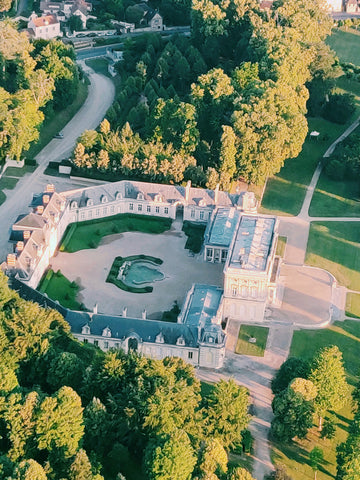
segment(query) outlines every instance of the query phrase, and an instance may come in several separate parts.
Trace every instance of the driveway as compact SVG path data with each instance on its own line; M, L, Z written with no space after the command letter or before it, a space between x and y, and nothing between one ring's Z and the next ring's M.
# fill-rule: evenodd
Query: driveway
M42 174L50 161L57 161L69 156L73 149L77 139L85 129L95 129L102 120L113 101L115 94L115 89L112 81L108 78L102 75L90 71L89 78L91 82L87 99L81 108L63 130L64 134L64 139L54 139L40 152L36 158L39 166L33 173L24 175L18 182L16 186L13 190L5 190L7 198L5 202L0 206L0 225L2 233L0 237L0 261L5 259L6 256L11 250L8 240L11 227L18 215L29 212L28 206L31 201L33 193L42 192L47 183L52 183L54 179ZM74 186L78 185L78 182L74 182Z

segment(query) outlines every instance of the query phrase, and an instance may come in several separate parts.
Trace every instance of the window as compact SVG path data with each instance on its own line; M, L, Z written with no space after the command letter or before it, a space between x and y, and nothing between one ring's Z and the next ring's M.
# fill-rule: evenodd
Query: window
M227 255L227 250L222 250L222 261L226 261Z
M232 295L235 296L237 295L237 287L236 286L232 286Z
M92 217L92 213L94 212L90 211L88 213L88 218L91 219Z
M193 359L193 352L188 352L188 359Z
M142 204L138 204L138 211L142 211Z
M80 219L83 220L85 219L85 212L81 212Z
M191 211L191 218L194 218L195 216L195 211L193 208Z
M130 203L129 206L129 210L133 210L134 205L132 204L134 203Z
M211 248L207 248L206 250L207 254L207 258L212 259L213 255L213 249Z
M120 346L119 342L116 342L115 344L115 348L118 349L120 348Z
M169 209L167 208L169 207L165 207L164 209L164 213L167 214L168 214Z
M99 344L98 340L94 340L94 345L96 346L100 345Z
M88 339L84 338L83 341L84 344L87 344L88 343Z
M103 208L103 215L107 215L107 208L105 208L107 207Z
M113 207L112 205L110 208L110 213L114 213L115 209L114 205Z
M98 217L100 214L100 209L96 209L95 215Z
M109 343L110 342L106 341L104 343L104 348L107 349L109 348Z
M147 212L150 213L151 211L151 206L149 205L147 205Z
M155 209L156 213L159 213L160 211L160 210L159 206L156 206Z
M200 211L200 219L203 220L204 218L204 211Z

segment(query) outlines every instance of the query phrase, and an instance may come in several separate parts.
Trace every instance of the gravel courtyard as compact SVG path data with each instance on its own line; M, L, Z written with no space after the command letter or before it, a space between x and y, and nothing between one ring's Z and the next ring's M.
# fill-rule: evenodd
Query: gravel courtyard
M76 281L81 286L78 300L91 310L97 302L99 313L114 314L120 315L124 307L127 307L127 317L141 318L142 311L146 309L148 318L159 319L163 311L171 309L176 299L181 308L187 292L193 283L203 283L222 287L222 278L223 264L215 264L205 263L199 255L193 257L189 256L189 252L184 248L187 238L181 230L182 223L174 221L171 230L162 234L148 234L137 232L128 232L121 234L116 234L105 237L97 249L82 250L74 253L59 252L51 260L50 264L54 271L60 270L71 281ZM153 293L137 294L126 292L105 281L115 257L120 256L124 257L138 254L143 254L161 258L164 262L159 268L165 275L165 280L153 283Z

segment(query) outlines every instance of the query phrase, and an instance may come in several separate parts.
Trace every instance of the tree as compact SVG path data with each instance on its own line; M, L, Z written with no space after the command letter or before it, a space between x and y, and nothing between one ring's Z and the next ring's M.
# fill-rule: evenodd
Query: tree
M228 381L220 380L210 394L205 400L205 407L204 414L207 419L207 436L213 436L221 441L226 450L237 443L241 442L241 433L248 425L250 418L248 413L249 401L249 391L244 387L238 385L231 379Z
M224 449L219 440L215 438L206 442L203 446L200 454L199 469L201 473L201 476L207 476L213 474L215 474L221 477L227 472L228 457Z
M245 468L237 467L230 472L227 477L227 480L255 480L249 472Z
M78 32L83 30L83 23L80 16L78 15L72 15L69 20L68 23L69 29L70 27L71 32L77 31Z
M309 456L310 465L314 472L314 479L316 480L317 476L317 472L319 469L319 467L323 460L323 450L316 446L310 451Z
M359 477L360 469L359 461L360 455L360 409L355 414L354 418L349 427L349 433L346 441L338 445L337 450L337 471L336 480L355 480Z
M327 410L339 411L350 398L350 393L349 386L346 381L346 376L342 358L342 354L337 346L333 346L324 348L318 352L313 361L311 372L309 378L317 388L318 393L314 401L316 412L319 418L319 432L322 428L322 419Z
M15 470L13 477L14 480L47 480L46 474L43 468L39 463L32 459L27 459L29 460L24 460L19 463Z
M69 480L93 480L92 467L85 450L80 449L76 454L74 459L70 467L69 472Z
M326 103L323 114L324 118L333 122L341 124L345 124L349 119L355 110L355 99L354 95L346 93L345 94L337 93L331 93L329 96L328 102Z
M164 437L158 438L154 444L150 444L146 452L145 461L146 467L150 480L188 480L193 472L195 466L196 460L188 435L184 432L178 430L169 435Z
M219 171L220 175L220 179L224 178L224 174L228 176L228 178L232 179L236 171L236 136L233 130L230 126L222 126L223 132L221 139L221 143L219 159L220 161L220 169ZM224 180L222 184L223 189L225 189Z
M308 380L301 378L295 378L290 384L290 388L296 393L298 393L303 396L306 401L311 401L315 399L317 395L317 389L313 383L309 380Z
M298 377L303 378L307 378L310 372L310 366L308 362L300 358L290 357L282 364L280 368L275 375L271 382L272 393L276 394L279 393L287 388L292 380Z
M275 471L272 472L264 477L264 480L292 480L292 478L287 474L286 469L284 465L276 465L275 467Z
M274 414L274 418L271 424L271 432L275 439L285 442L289 442L296 436L300 438L304 438L312 424L314 409L312 402L306 400L302 394L295 392L290 386L288 389L281 392L275 396L272 405Z

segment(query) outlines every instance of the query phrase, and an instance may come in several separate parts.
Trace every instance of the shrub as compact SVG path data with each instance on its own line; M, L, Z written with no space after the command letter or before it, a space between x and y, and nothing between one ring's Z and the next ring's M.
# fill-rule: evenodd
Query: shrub
M355 110L355 99L354 95L346 93L344 94L337 93L333 93L329 95L329 100L325 105L323 113L324 118L332 122L341 124L345 124L351 117Z

